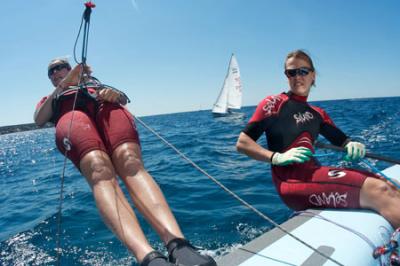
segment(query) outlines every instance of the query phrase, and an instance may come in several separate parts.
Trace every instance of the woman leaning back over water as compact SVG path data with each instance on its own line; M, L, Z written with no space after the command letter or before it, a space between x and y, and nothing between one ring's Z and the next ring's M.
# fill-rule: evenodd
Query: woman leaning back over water
M215 262L211 257L198 253L195 249L184 237L159 187L152 177L145 169L142 161L140 143L133 116L124 106L127 101L123 94L115 90L104 88L96 91L88 85L87 91L74 89L68 90L72 86L77 86L84 72L89 80L91 72L90 67L79 65L72 68L66 59L53 59L48 66L48 76L55 88L49 95L44 97L37 106L34 117L35 123L40 126L48 122L54 122L56 129L56 144L61 153L66 155L75 165L80 172L84 175L92 190L97 207L104 221L113 232L137 259L141 266L164 266L181 265L216 266ZM158 234L165 244L169 254L168 258L151 247L141 228L133 210L121 189L117 180L118 176L122 179L135 205ZM97 97L90 97L89 93L97 93Z

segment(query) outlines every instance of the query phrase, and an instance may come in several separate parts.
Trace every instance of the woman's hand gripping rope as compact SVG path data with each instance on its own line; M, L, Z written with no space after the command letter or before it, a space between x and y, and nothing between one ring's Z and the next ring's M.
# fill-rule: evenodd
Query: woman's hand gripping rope
M313 154L310 149L303 147L294 147L296 148L292 148L287 151L283 153L276 152L272 155L271 162L274 165L283 166L295 163L303 163L310 160L310 159Z
M400 190L400 184L398 180L395 180L387 176L370 163L369 164L368 160L364 159L363 162L376 173L380 176L380 178L389 184L396 187L396 189ZM349 147L353 146L355 144L350 144L351 142L347 143L346 147L345 148L333 145L320 142L315 142L315 146L319 148L329 149L342 152L347 152L348 154ZM390 163L400 165L400 160L395 158L387 157L375 154L365 152L365 146L363 154L366 156L364 157L383 161ZM354 151L354 148L350 150ZM345 157L347 156L346 154Z
M345 149L348 153L344 156L344 160L349 161L354 161L359 160L365 157L366 153L366 149L364 144L358 142L354 142L350 141L350 142L346 144ZM377 169L371 164L366 160L361 160L366 164L374 171L378 174L381 180L385 182L394 189L400 189L400 185L398 181L391 178L387 176Z
M121 95L118 92L108 88L104 88L106 89L101 89L98 94L98 97L102 100L113 103L120 103L120 99Z
M82 64L78 64L70 70L68 74L60 83L60 87L65 88L69 87L70 86L77 86L82 80L82 74L83 76L83 81L88 78L91 74L92 72L90 66L87 65L83 66Z
M349 161L353 161L358 160L364 157L366 153L365 145L361 143L357 142L349 141L345 146L347 153L344 158L344 160Z

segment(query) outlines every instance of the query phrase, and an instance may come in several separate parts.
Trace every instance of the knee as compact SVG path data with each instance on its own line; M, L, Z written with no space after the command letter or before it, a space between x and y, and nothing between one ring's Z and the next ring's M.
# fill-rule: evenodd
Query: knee
M92 159L89 165L93 184L96 184L101 182L102 181L107 181L112 179L115 175L112 166L111 162L105 158L98 158L98 157Z
M135 175L141 170L144 168L143 165L141 158L132 150L128 149L125 149L121 154L118 159L121 162L117 165L122 165L123 169L122 169L125 174L130 176Z
M381 180L376 180L376 181L373 187L374 193L381 196L382 197L390 197L394 196L394 192L395 192L387 183Z
M390 185L383 181L379 179L372 178L368 178L364 184L363 189L362 187L361 195L364 195L364 197L361 197L361 202L363 202L367 204L367 206L372 204L373 205L381 206L386 205L386 203L391 201L399 196L395 194L397 193L398 194Z

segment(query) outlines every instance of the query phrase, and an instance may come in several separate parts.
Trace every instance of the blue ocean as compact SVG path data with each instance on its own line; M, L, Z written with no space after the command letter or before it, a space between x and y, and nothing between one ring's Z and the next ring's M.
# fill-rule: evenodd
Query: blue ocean
M56 237L58 225L57 215L60 191L60 181L64 159L55 147L54 138L54 128L0 135L0 265L56 265ZM145 166L161 187L187 239L211 256L218 258L273 228L270 224L245 207L211 180L184 160L175 151L138 123ZM270 166L250 159L236 152L235 144L239 134L255 110L255 106L242 108L241 115L214 119L209 110L144 117L140 118L204 170L246 201L278 223L284 222L293 212L285 206L277 195L271 179ZM62 265L136 265L135 259L104 225L97 210L88 184L69 161L66 166L61 226ZM312 103L325 109L338 126L353 138L366 144L369 152L400 159L400 97L387 98L324 101ZM323 164L350 166L342 159L343 153L317 150ZM157 235L138 213L142 227L150 242L157 249L165 253L165 248ZM390 166L385 162L370 160L379 170ZM353 163L352 167L363 168L362 164ZM264 137L259 142L266 146Z

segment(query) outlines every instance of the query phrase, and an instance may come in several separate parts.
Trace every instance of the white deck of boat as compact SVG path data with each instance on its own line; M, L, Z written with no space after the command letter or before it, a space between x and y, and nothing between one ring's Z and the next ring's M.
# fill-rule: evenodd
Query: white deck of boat
M310 215L300 215L288 220L282 224L284 228L309 244L316 248L324 254L337 260L345 265L379 265L379 261L372 259L372 247L363 239L355 233L360 233L368 237L376 246L382 244L388 237L386 230L393 230L389 223L381 216L371 211L363 210L310 210L316 214L320 214L325 217L340 224L345 225L355 231L353 232L344 229L332 223ZM220 266L240 266L285 265L336 265L336 264L295 240L279 229L275 228L218 260L217 263ZM384 173L393 178L400 179L400 165L396 165L386 169Z

